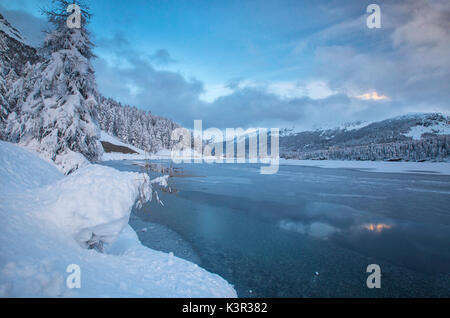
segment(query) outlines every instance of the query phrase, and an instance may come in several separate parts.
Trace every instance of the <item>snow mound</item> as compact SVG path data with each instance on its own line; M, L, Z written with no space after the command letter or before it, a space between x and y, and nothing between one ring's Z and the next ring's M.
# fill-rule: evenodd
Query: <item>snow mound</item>
M68 175L78 169L89 165L90 163L82 154L72 151L69 149L64 150L63 152L59 154L54 156L54 160L52 160L48 152L42 151L43 147L42 143L35 139L27 139L19 141L19 145L27 148L32 151L37 153L41 159L51 163L53 162L58 170L64 174ZM14 115L15 113L11 114Z
M189 262L165 253L152 250L143 246L139 241L136 234L127 223L131 208L137 196L142 194L143 175L135 173L118 171L114 169L97 165L89 165L66 177L53 165L19 146L0 141L0 187L1 191L0 210L0 296L5 297L237 297L234 288L219 276L208 272ZM65 272L72 263L80 267L81 288L69 289L65 283L71 273ZM86 239L91 240L94 235L105 243L103 253L87 248ZM144 193L148 200L150 193Z
M55 163L60 171L67 175L75 171L80 168L87 166L90 164L89 162L82 154L74 152L68 149L66 149L63 153L55 157Z
M63 178L63 176L56 168L54 164L43 160L37 160L35 153L23 147L9 143L0 141L0 193L6 197L9 192L15 192L43 186Z
M137 173L124 173L112 168L96 165L90 165L85 168L78 170L73 174L59 181L44 189L42 197L46 197L47 202L42 204L42 217L47 220L51 220L56 225L62 228L66 233L71 235L82 247L88 247L87 242L91 244L100 242L109 243L113 242L128 223L129 217L133 204L143 191L142 184L149 184L148 176Z

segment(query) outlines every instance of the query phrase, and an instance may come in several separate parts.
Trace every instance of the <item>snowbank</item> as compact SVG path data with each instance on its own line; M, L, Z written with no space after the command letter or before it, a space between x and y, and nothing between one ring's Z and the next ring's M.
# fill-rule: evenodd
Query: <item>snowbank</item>
M155 251L142 246L135 233L127 223L131 208L142 189L143 175L129 172L120 172L112 168L89 164L66 178L52 165L31 152L16 145L0 142L0 219L0 296L6 297L236 297L236 292L227 282L217 275L209 273L196 265L166 253ZM65 283L70 274L65 271L70 264L77 264L81 270L81 289L69 289ZM93 237L105 243L104 253L85 248Z
M131 208L143 190L142 183L149 184L148 176L137 173L124 173L112 168L96 165L90 165L83 169L79 169L73 174L47 187L39 195L47 200L41 204L43 212L37 216L51 221L73 237L81 245L86 247L89 240L91 244L100 242L112 243L128 223ZM146 196L151 197L148 191ZM91 241L94 236L96 241Z
M328 160L307 160L285 159L280 159L280 165L290 165L311 166L323 168L337 168L366 170L372 172L399 173L423 173L427 174L432 173L437 173L446 175L450 175L450 162L396 162L374 161L350 161Z
M67 175L75 171L80 168L88 166L90 163L82 154L74 152L69 149L67 149L60 154L55 156L54 162L52 161L50 153L52 151L44 151L45 147L40 142L35 139L23 139L18 144L23 147L28 149L34 152L42 159L50 163L54 163L56 168L64 174Z
M106 161L123 160L145 160L150 159L151 156L146 154L134 154L114 153L116 152L110 153L108 153L104 152L102 156L102 161Z
M51 161L45 161L44 159L36 158L38 154L18 145L0 141L0 192L3 198L7 198L11 192L16 193L30 189L44 186L63 178L63 175L59 172Z
M150 153L127 154L119 153L104 153L102 157L102 161L126 160L171 160L171 151L166 149L164 149L154 153L150 154Z

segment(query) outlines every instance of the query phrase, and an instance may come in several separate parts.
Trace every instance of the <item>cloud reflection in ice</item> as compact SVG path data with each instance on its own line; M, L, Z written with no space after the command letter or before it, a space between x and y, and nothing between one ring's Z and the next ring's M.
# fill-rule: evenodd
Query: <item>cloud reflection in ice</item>
M317 238L326 239L333 234L340 230L328 224L319 222L315 222L310 224L304 224L300 222L296 222L289 220L281 220L279 224L282 229L306 235L309 235Z

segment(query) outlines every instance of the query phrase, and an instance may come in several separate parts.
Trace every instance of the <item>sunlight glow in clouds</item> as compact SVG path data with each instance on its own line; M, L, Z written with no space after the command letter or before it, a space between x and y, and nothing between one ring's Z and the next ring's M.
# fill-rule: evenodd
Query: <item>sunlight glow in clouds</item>
M381 223L377 224L368 224L364 225L364 228L371 232L375 232L380 233L384 230L389 229L393 226L392 225Z
M383 95L377 95L379 94L375 91L367 93L366 93L355 97L359 98L357 99L368 100L372 100L377 101L386 100L390 99L387 96Z

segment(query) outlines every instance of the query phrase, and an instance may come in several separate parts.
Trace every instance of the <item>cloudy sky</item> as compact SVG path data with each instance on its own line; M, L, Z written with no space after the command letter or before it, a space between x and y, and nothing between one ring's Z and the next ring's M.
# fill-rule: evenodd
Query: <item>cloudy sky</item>
M127 1L91 0L89 4L94 15L90 27L97 57L94 61L99 89L104 95L172 119L188 127L193 127L193 119L202 119L205 127L289 127L294 127L298 130L338 125L342 123L360 120L372 121L412 112L450 112L450 2L446 0L425 1L421 0L392 0L388 1L342 0L329 1L273 0L131 0ZM30 43L37 46L42 40L42 30L47 24L38 9L51 1L33 0L0 0L0 12L23 33ZM373 2L381 7L381 29L369 29L366 24L367 15L366 8Z

